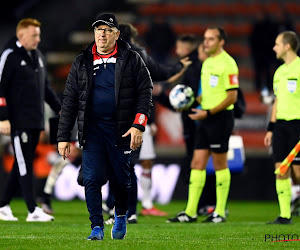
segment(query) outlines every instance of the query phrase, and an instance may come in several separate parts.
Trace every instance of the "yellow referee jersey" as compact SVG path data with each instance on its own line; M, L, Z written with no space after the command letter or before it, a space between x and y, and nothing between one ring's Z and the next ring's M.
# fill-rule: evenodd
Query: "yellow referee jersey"
M300 119L300 58L298 57L292 61L289 65L283 64L277 69L274 75L273 85L274 93L277 98L277 110L276 117L277 119L289 121L290 120Z
M214 57L210 57L205 60L202 66L201 75L202 99L201 103L202 109L207 110L211 109L217 106L226 99L227 95L226 91L229 89L239 88L238 73L238 68L236 62L225 50L218 55ZM227 110L231 110L234 108L234 104L227 107Z

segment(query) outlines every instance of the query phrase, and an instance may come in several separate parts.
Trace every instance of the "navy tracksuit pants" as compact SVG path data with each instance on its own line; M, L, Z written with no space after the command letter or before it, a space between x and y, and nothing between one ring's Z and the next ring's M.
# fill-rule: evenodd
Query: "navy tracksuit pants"
M103 226L102 203L102 196L101 189L108 179L115 195L115 210L117 215L125 215L128 208L128 191L130 188L131 183L130 174L130 166L131 148L120 148L116 146L116 142L115 127L111 124L100 122L89 122L85 130L85 138L86 142L83 148L83 160L82 164L83 172L83 181L85 188L85 192L87 207L90 214L91 228L98 226Z

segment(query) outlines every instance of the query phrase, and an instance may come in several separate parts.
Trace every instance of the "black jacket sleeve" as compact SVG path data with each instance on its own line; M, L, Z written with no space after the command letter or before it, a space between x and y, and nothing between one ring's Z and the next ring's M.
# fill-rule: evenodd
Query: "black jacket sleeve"
M65 89L63 93L63 101L60 118L59 120L57 140L59 142L67 142L71 141L71 132L74 126L76 119L76 118L78 111L78 85L77 68L79 63L78 63L76 59L72 65L71 69L66 81Z
M151 79L150 74L144 62L140 56L139 54L135 53L136 58L135 62L134 72L136 72L136 91L137 95L136 112L137 113L145 114L149 119L151 112L151 110L153 105L152 98L152 94L153 84ZM132 126L144 131L144 127L138 124L133 124Z

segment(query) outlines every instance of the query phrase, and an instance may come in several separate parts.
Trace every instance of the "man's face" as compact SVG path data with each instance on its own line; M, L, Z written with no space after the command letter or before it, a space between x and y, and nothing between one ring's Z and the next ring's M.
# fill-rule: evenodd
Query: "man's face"
M94 32L96 45L97 46L97 50L99 53L103 53L103 54L111 52L113 49L117 40L118 40L120 32L116 28L112 28L107 25L99 25L99 26L95 28Z
M187 56L192 52L194 48L191 43L188 42L178 41L176 43L176 54L177 54L179 58L183 58Z
M278 59L282 59L286 53L287 51L287 44L285 45L282 40L283 36L284 35L278 35L275 41L275 45L274 45L273 49L276 54L276 58Z
M41 41L40 37L41 31L40 32L40 27L38 27L30 25L26 28L21 29L18 33L18 39L24 48L29 51L37 49L38 45L40 42Z
M219 40L219 34L220 36L218 29L207 29L204 34L204 40L203 44L204 46L204 50L207 54L212 55L219 51L222 48L224 44L224 40Z

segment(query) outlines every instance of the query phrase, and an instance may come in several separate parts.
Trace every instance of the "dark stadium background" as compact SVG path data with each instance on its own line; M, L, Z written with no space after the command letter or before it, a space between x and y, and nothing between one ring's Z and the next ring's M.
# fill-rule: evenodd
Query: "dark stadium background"
M284 9L294 24L296 31L300 32L300 6L297 0L292 1L234 0L223 1L213 0L209 1L195 0L188 1L180 0L169 1L165 0L116 0L112 1L102 0L68 0L64 1L58 0L24 0L22 1L7 1L0 11L0 50L2 51L4 45L14 33L17 22L21 19L27 17L36 18L42 22L42 40L40 47L47 57L49 76L52 84L56 91L61 94L71 63L75 57L93 38L91 24L94 17L101 12L114 12L120 22L130 22L137 27L140 35L140 44L145 45L143 38L150 26L151 21L159 17L169 24L177 35L185 33L193 33L201 38L205 29L209 25L218 25L224 27L229 36L229 41L225 48L237 61L240 72L240 85L244 92L247 104L247 110L242 120L236 120L235 134L243 136L246 158L243 171L232 175L232 181L229 199L252 200L276 200L276 195L272 161L268 150L263 145L263 139L269 116L270 106L262 102L260 92L255 90L254 73L249 45L249 36L257 14L264 7L275 20L278 14ZM156 141L158 157L156 163L180 163L184 154L184 147L182 139L173 144L167 136L160 134ZM187 185L184 181L179 180L175 189L174 198L183 199L187 197ZM0 167L0 195L6 174L2 167ZM174 49L172 47L168 59L170 63L176 60Z

